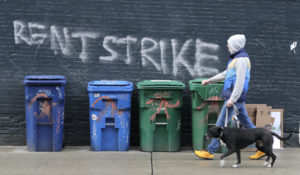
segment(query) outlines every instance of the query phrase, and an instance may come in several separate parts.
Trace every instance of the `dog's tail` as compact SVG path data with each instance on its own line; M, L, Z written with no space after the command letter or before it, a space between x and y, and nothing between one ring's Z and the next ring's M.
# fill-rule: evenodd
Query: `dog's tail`
M279 139L283 141L290 139L292 135L292 133L291 133L286 137L282 137L277 134L273 132L271 132L272 134L273 135Z

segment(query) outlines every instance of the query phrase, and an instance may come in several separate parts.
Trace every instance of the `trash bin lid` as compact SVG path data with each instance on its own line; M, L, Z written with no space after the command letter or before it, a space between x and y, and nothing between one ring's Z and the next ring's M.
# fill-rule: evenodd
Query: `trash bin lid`
M57 75L31 75L29 76L25 76L24 83L24 85L33 84L37 84L35 85L42 84L64 84L66 83L66 79L65 76Z
M171 80L145 80L137 83L137 88L140 89L185 89L185 84L179 81Z
M88 85L87 89L90 93L92 91L99 92L131 92L133 89L133 83L128 81L112 80L101 80L99 81L92 81L88 83Z
M190 90L197 90L197 88L202 87L204 87L203 85L202 84L202 80L206 80L206 78L197 78L199 79L190 80L189 82L189 86ZM223 86L223 83L225 82L222 81L214 84L209 84L205 86L205 87L218 86Z

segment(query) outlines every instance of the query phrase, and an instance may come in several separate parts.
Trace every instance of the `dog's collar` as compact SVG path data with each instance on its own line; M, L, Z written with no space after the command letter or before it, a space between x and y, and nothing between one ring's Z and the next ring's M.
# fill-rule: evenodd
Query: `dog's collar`
M220 139L223 135L223 131L221 131L221 133L219 137Z
M221 131L221 133L219 137L219 142L220 140L221 145L224 145L222 146L227 145L223 142L222 138L223 134L223 131Z
M222 130L221 133L219 137L221 140L221 136L222 137L224 132L224 128L222 126Z

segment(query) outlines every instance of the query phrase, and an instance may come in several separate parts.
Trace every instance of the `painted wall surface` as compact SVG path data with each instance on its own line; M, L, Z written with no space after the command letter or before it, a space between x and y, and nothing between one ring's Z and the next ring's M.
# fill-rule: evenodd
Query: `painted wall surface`
M26 145L24 93L23 78L27 75L63 75L67 77L65 112L65 126L64 137L66 145L89 145L89 114L87 88L87 82L94 80L127 80L135 83L147 79L167 79L183 81L188 87L188 81L197 78L207 78L224 70L228 59L228 52L226 46L226 41L231 34L244 33L247 39L246 49L251 58L252 70L249 94L247 103L265 103L273 108L284 108L284 131L297 133L289 143L292 147L300 144L298 139L300 115L300 54L300 50L297 44L300 39L300 24L299 17L300 2L295 0L269 0L263 1L253 0L247 1L225 0L146 0L87 0L83 1L59 0L29 0L25 1L17 0L0 0L0 7L0 118L0 145ZM191 116L190 93L187 87L183 97L182 136L182 145L191 146ZM137 98L138 92L135 87L132 100L131 133L131 145L139 145L138 104Z

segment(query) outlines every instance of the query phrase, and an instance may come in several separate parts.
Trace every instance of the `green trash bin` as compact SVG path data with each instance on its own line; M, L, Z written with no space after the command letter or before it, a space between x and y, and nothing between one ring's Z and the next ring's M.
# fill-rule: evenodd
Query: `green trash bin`
M210 143L211 139L205 139L205 135L209 129L215 125L222 108L224 101L220 96L223 89L223 82L215 84L210 84L203 86L201 82L205 79L199 78L201 79L197 79L189 81L189 85L191 93L192 107L192 132L193 150L201 150L206 148L209 143ZM216 152L223 152L221 149Z
M139 90L139 103L140 141L141 151L167 151L171 152L178 151L180 147L181 123L182 94L185 85L179 81L169 80L145 80L137 83L137 87Z

